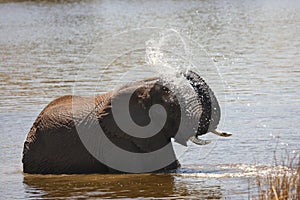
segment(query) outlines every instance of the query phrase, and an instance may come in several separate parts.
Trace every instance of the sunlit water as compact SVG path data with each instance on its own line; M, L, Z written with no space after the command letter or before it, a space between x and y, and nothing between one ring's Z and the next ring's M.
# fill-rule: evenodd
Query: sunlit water
M145 2L123 1L79 1L71 3L36 2L0 2L0 123L2 139L0 146L0 197L17 199L32 198L60 199L71 198L175 198L245 199L251 194L256 192L255 179L257 174L262 175L282 169L273 167L275 148L278 159L287 152L292 155L299 154L300 134L300 52L300 6L298 1L214 1L149 1ZM172 36L173 40L165 43L164 49L179 57L199 64L197 69L212 87L219 99L222 109L222 117L221 128L235 134L230 138L220 138L210 135L206 136L214 142L201 148L190 143L180 159L183 168L172 174L118 175L91 175L53 176L27 175L22 173L21 157L24 140L34 120L43 107L56 97L71 93L92 94L106 92L125 82L135 80L153 75L153 71L147 66L145 41L158 39L161 31L173 29L188 43L184 46L179 36Z

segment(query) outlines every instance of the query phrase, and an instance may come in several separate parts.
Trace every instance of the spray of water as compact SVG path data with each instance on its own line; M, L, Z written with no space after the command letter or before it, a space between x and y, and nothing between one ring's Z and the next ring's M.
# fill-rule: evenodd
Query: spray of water
M191 67L189 61L185 58L188 53L188 47L184 39L176 30L171 29L166 31L161 32L158 38L146 41L146 62L150 65L152 69L160 75L169 78L178 73L188 71Z
M181 109L181 113L186 117L181 121L183 129L179 131L182 133L193 135L197 132L198 125L202 112L201 102L199 100L198 95L190 83L183 74L187 73L193 67L190 61L189 47L185 40L176 30L171 29L161 32L157 38L151 39L146 41L146 62L154 72L160 76L162 81L174 94L178 99ZM182 146L179 146L173 143L174 149L177 157L181 157L187 149ZM183 144L175 136L175 142L185 145L186 140Z

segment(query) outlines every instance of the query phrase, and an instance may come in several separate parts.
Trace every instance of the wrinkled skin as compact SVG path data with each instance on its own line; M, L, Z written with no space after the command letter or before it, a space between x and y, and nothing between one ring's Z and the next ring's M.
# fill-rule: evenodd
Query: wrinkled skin
M100 173L117 173L119 172L108 167L100 162L90 154L81 141L76 129L78 119L84 119L84 123L93 123L96 121L104 131L107 137L115 144L128 151L139 153L151 152L159 149L169 143L178 129L180 121L180 108L177 98L164 86L158 84L159 78L153 78L140 81L133 84L126 85L115 92L111 92L93 97L65 96L56 99L47 105L37 118L29 132L24 145L22 162L24 173L47 174ZM145 139L131 136L123 132L115 123L111 109L111 101L127 93L133 93L131 98L129 107L131 116L133 121L140 126L149 124L149 109L154 104L159 104L163 106L167 113L167 120L162 130L154 136ZM198 130L192 140L195 144L206 144L207 142L196 138L210 131L214 132L220 120L220 109L217 101L213 93L201 78L193 72L189 72L184 76L192 83L200 83L192 85L197 93L201 104L194 109L199 109L200 105L203 111L199 122ZM167 171L175 169L181 166L176 159L174 162L163 168L157 171ZM95 118L91 119L85 119L90 112L95 112ZM91 101L96 105L86 103ZM223 136L229 136L225 132Z

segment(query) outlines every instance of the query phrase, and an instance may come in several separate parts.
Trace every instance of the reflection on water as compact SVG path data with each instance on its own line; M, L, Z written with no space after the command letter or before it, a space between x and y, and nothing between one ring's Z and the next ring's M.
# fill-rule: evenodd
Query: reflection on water
M149 174L131 175L127 174L125 175L24 175L24 182L26 185L27 198L43 198L47 199L58 198L63 199L68 197L75 198L172 198L177 199L182 197L187 198L196 198L212 199L210 198L218 199L222 198L220 185L207 185L202 181L196 182L191 182L181 178L176 175L170 174ZM194 185L191 189L191 183Z
M52 198L56 197L60 198L67 197L81 198L86 197L116 198L127 197L131 198L140 197L156 197L170 196L173 194L174 184L174 177L170 175L64 175L60 176L50 175L43 176L29 175L24 175L24 183L29 186L27 190L30 195L30 197L39 190L40 192L40 197L47 198ZM161 190L164 191L161 196L156 192Z
M90 197L113 198L121 197L174 198L186 198L199 197L215 199L225 198L244 199L248 197L249 180L257 173L270 171L273 160L273 152L276 146L279 159L285 150L295 155L299 153L300 107L300 55L299 51L300 47L300 5L298 0L282 1L273 0L261 1L242 0L238 1L217 0L207 1L94 1L54 2L50 1L14 2L0 0L0 127L2 138L0 145L0 197L9 199L40 198L85 198ZM37 115L45 105L58 96L72 94L75 81L78 90L89 93L102 93L110 90L122 81L138 79L148 75L144 68L145 60L136 58L142 58L142 51L129 49L128 42L139 42L142 36L134 34L125 41L120 37L112 41L107 40L117 34L142 27L156 27L162 29L174 29L194 43L198 48L190 49L195 52L203 48L211 59L209 66L199 66L202 75L212 82L224 82L225 91L216 89L216 96L227 96L219 102L224 111L221 116L225 123L222 128L235 133L230 139L206 136L214 142L203 148L190 144L183 156L179 158L183 166L191 170L183 171L170 175L126 175L48 176L22 175L21 170L21 158L24 139ZM106 40L103 52L113 52L105 56L119 59L111 60L109 69L95 62L86 62L89 54L90 61L97 55L99 60L105 57L95 50ZM223 81L210 74L214 65L217 65ZM125 76L121 76L125 72L130 72ZM172 42L167 48L172 49ZM256 189L250 187L252 193Z
M107 198L111 199L118 198L161 198L176 199L180 198L197 199L220 199L228 196L225 191L231 191L231 194L236 194L246 197L249 195L249 190L257 175L263 177L270 173L275 173L279 174L284 172L287 168L280 166L275 167L273 166L249 164L233 164L229 165L203 166L195 165L180 169L176 173L166 174L122 174L114 175L110 174L106 175L93 174L89 175L34 175L24 174L23 182L25 185L26 198L34 199L37 198L49 199L82 198ZM239 182L243 185L238 185Z

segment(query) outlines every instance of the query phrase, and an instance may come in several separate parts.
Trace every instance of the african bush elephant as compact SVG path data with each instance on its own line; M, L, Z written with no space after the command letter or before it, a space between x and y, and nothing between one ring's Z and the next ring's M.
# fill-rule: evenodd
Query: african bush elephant
M64 96L56 99L47 105L38 116L29 132L24 145L22 162L24 173L47 174L99 173L107 173L128 172L124 170L115 169L95 157L84 143L82 137L79 133L82 125L84 128L81 132L89 138L89 141L96 141L93 134L90 134L91 127L101 127L92 130L97 135L98 130L103 130L105 136L115 145L126 151L133 153L133 155L158 151L169 144L178 131L182 117L186 113L182 111L182 106L179 101L180 94L174 94L167 85L162 84L160 78L150 78L123 86L117 90L93 97L70 96ZM197 126L195 130L189 130L193 133L188 138L193 142L200 145L206 144L209 142L198 138L198 136L211 132L221 136L230 136L230 133L218 131L217 128L220 118L220 108L217 100L211 89L199 75L192 71L181 73L197 96L183 105L191 110L189 114L189 119L197 119ZM156 104L163 106L166 114L166 118L161 130L157 134L144 138L129 135L122 129L118 125L114 119L114 114L112 108L113 101L120 99L123 101L121 97L130 93L129 106L130 116L135 123L140 126L146 126L151 120L149 116L149 112L152 106ZM172 155L173 161L166 163L158 169L145 171L166 171L177 169L180 165L175 156ZM98 142L94 148L101 147L104 142L100 139ZM172 147L170 147L168 153L174 154Z

